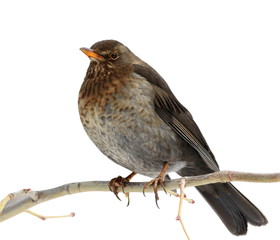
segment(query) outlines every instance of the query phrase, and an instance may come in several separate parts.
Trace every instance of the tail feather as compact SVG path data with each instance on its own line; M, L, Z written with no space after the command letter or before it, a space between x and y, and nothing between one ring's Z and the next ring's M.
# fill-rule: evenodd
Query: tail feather
M230 232L235 235L243 235L247 233L247 222L253 225L258 226L264 225L268 222L266 218L257 207L256 207L241 193L230 183L216 183L214 184L209 184L204 186L196 187L197 189L218 215L221 219Z

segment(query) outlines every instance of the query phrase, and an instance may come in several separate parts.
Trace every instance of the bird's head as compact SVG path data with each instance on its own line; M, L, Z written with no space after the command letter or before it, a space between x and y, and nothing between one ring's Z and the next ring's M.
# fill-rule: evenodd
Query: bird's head
M108 66L111 70L111 68L115 68L128 66L131 64L133 64L133 60L135 55L125 46L119 42L114 40L105 40L96 43L90 48L81 48L80 50L90 58L91 62L105 66Z

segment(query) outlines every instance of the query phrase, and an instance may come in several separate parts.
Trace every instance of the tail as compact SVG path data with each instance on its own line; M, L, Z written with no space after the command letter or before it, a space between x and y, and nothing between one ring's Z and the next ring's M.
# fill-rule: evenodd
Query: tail
M266 218L259 209L255 206L240 192L230 183L216 183L202 186L196 187L197 189L218 215L230 232L235 235L243 235L247 233L247 223L257 226L266 225L268 222Z

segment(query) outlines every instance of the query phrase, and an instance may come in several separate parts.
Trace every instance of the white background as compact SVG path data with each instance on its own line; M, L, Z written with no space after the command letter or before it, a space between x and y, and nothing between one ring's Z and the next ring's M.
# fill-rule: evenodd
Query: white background
M130 172L114 164L99 152L86 135L80 122L77 107L77 95L89 63L88 58L79 51L79 47L89 47L98 40L116 39L128 46L134 53L154 67L166 80L178 98L191 112L216 156L221 169L257 172L279 172L280 100L279 92L280 36L280 10L279 1L96 1L1 1L0 12L1 37L0 42L0 159L1 163L0 186L0 197L23 188L46 189L70 182L92 180L108 180L119 175L127 176ZM153 195L131 194L131 205L126 208L126 198L121 203L110 193L91 192L69 196L48 202L33 208L36 212L47 215L56 215L76 212L76 217L43 221L24 213L0 224L0 237L11 239L107 239L186 239L179 223L175 221L178 199L160 193L160 210L156 208ZM279 184L236 183L239 189L265 213L270 222L267 226L259 228L250 226L248 235L240 239L279 239ZM231 235L208 205L194 189L189 188L186 194L197 203L184 205L184 220L191 239L238 239ZM148 180L148 178L137 176L134 181Z

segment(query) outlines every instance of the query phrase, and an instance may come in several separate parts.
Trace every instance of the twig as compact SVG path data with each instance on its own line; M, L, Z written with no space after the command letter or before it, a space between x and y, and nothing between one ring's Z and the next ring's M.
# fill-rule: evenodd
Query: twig
M86 182L69 183L55 188L39 191L32 191L29 189L10 194L0 203L0 222L8 219L27 210L32 207L41 203L47 201L70 194L92 191L109 191L107 181L90 181ZM270 183L271 182L280 182L280 173L262 174L227 171L221 171L210 174L198 176L184 178L186 182L185 187L198 186L212 183L223 182L237 181ZM128 182L124 191L129 192L142 192L146 182ZM182 178L165 182L165 189L170 190L177 189ZM153 192L153 188L148 188L145 192Z
M72 212L72 213L66 215L52 216L45 216L34 212L29 210L26 210L25 212L39 218L39 219L44 220L52 218L61 218L70 217L74 217L75 215L76 214Z
M188 240L190 240L190 239L187 232L183 222L182 219L182 209L183 201L185 197L184 189L185 187L185 183L186 183L185 179L182 179L179 185L180 191L180 199L179 203L178 214L176 218L176 220L180 221L181 225L186 236Z
M171 195L175 197L181 197L181 195L177 193L176 193L173 191L167 190L166 192ZM187 201L188 203L192 203L192 204L196 202L192 199L187 198L186 195L184 195L183 200ZM184 178L183 180L185 180Z
M28 195L33 201L37 201L38 200L38 196L37 192L31 191L29 190L31 189L22 189L22 190L12 193L8 194L0 203L0 217L1 215L3 210L7 203L11 200L17 197L17 198L21 196Z

